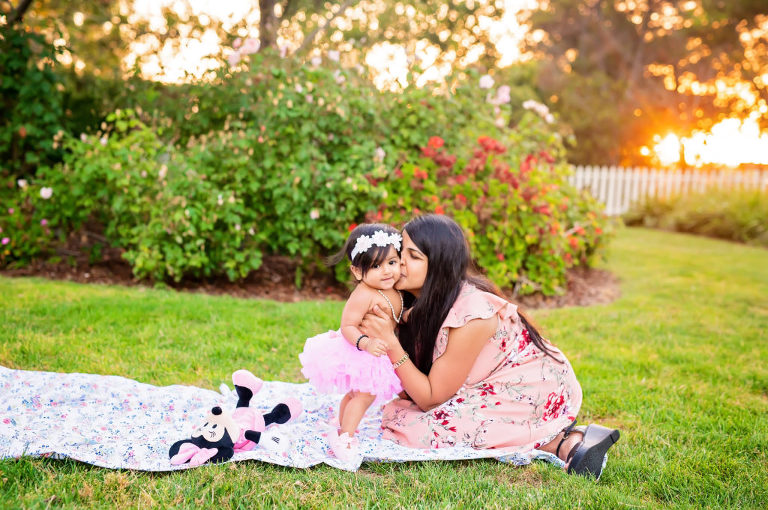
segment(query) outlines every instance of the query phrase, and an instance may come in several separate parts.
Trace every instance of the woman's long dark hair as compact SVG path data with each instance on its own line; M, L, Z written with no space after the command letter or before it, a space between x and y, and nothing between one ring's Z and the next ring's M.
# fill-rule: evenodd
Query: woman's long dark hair
M474 270L468 244L460 227L454 220L442 215L423 215L415 218L405 225L404 230L419 250L423 252L428 260L428 271L419 298L415 300L407 322L401 323L399 333L401 344L416 365L423 373L428 374L431 368L433 351L440 328L459 295L463 282L469 283L481 290L507 299L495 285ZM519 313L523 326L527 329L532 343L543 352L555 359L550 347L531 323L523 314Z

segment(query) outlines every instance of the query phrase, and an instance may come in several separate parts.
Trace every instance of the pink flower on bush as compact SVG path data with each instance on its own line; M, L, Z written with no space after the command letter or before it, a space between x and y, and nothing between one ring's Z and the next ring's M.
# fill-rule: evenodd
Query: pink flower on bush
M43 219L40 221L40 225L42 226L46 226L48 224L48 220L47 219Z
M9 208L8 210L8 214L12 215L13 213L14 215L15 210L13 208Z
M7 237L3 237L1 243L3 244L1 245L6 245L10 243L10 239Z
M240 52L234 52L228 56L227 59L230 66L233 67L237 65L240 62L241 58Z
M240 54L247 55L258 52L260 45L260 41L255 38L247 38L244 42L240 50Z
M489 102L492 104L497 105L509 103L511 100L510 94L511 90L510 86L506 85L502 85L497 89L496 94Z
M486 74L486 75L482 76L479 81L479 87L482 89L490 89L494 84L494 80L491 76Z

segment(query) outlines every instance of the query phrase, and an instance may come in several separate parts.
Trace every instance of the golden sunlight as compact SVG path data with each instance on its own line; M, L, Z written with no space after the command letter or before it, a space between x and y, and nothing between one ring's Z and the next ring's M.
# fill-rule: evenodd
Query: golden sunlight
M728 118L721 121L713 126L710 132L696 131L689 137L680 138L672 132L663 137L657 135L654 139L655 143L653 150L663 166L680 163L681 147L687 165L698 167L711 164L735 167L745 164L768 165L768 133L761 133L757 120L757 115L753 114L747 119ZM650 151L645 147L640 150L642 155L649 155Z

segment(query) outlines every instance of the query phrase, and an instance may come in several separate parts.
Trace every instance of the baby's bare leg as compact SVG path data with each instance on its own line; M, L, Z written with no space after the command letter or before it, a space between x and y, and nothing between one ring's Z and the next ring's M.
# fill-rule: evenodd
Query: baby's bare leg
M343 398L339 406L338 420L341 425L345 411L346 406L353 397L355 392L349 391Z
M341 433L347 433L351 436L353 436L366 411L375 400L376 396L370 393L354 392L353 396L346 404L343 416L340 421L341 427Z

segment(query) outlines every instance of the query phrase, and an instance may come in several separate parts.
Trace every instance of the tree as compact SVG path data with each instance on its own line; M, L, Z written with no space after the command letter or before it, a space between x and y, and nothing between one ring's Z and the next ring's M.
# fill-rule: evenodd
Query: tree
M768 103L768 85L760 77L768 68L766 57L766 21L764 3L758 0L727 2L720 0L649 0L627 1L583 0L554 0L541 10L529 13L530 26L546 32L539 42L530 41L530 46L543 64L539 83L564 119L572 125L580 145L572 150L572 160L581 163L637 162L636 148L649 141L649 136L673 125L686 130L709 127L720 117L732 113L744 115ZM750 100L717 88L717 83L738 83L749 90ZM754 37L753 49L743 45L744 34L759 33L763 24L763 37ZM599 130L593 127L594 112L600 113Z

